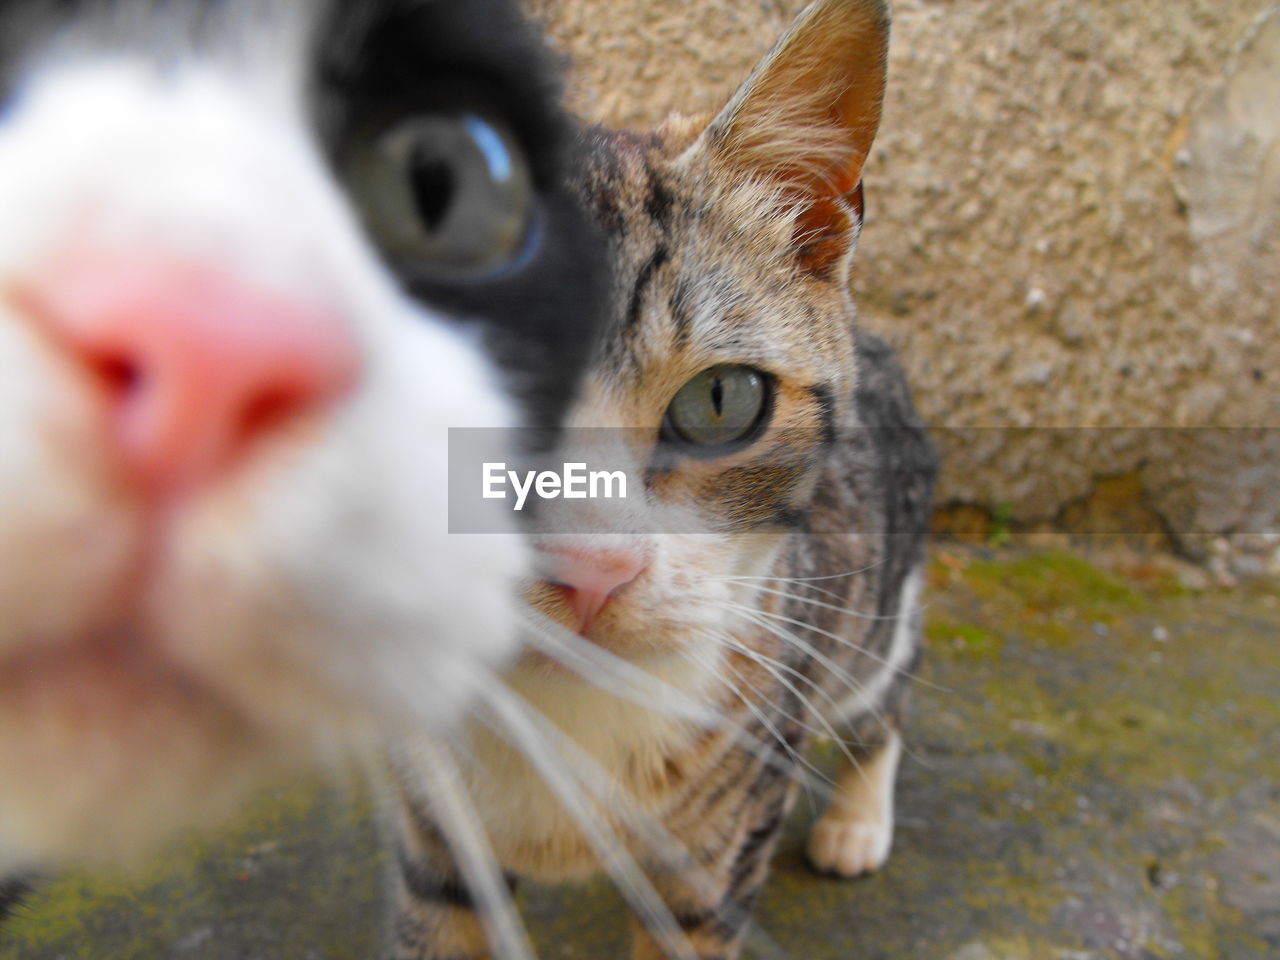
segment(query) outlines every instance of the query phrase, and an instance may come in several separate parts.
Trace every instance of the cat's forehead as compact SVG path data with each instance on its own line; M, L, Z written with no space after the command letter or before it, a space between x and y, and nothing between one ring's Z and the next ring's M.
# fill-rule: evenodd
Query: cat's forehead
M615 308L600 362L616 383L627 379L668 390L699 369L713 363L742 363L806 378L823 379L821 369L844 363L849 351L848 295L829 283L798 276L791 256L793 223L762 185L729 178L689 157L690 122L682 120L674 134L670 123L652 135L597 130L587 188L597 217L610 235L615 261Z

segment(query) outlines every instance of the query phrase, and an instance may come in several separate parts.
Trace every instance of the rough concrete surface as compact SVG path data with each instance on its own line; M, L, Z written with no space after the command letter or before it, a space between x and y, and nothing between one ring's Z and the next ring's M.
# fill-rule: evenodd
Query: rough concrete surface
M936 549L930 567L927 662L916 684L916 706L899 793L897 842L888 867L855 883L817 877L802 862L802 837L820 797L800 801L763 899L749 956L762 960L1259 960L1280 956L1280 668L1276 655L1280 583L1265 580L1225 591L1179 565L1124 555L1096 563L1068 552L949 548ZM265 796L219 839L188 842L129 881L76 874L52 880L0 940L0 956L17 960L367 960L374 958L384 863L365 790L300 783ZM620 900L604 883L584 887L526 890L520 899L544 960L623 960L626 956ZM835 749L819 750L819 767L831 769Z
M926 418L936 426L1034 428L1030 430L944 433L943 506L967 505L1033 526L1090 526L1075 508L1108 479L1128 478L1132 524L1170 536L1180 548L1204 557L1208 541L1192 534L1280 531L1280 431L1168 433L1166 427L1280 426L1280 88L1280 4L1263 0L896 0L887 110L867 172L868 219L854 285L867 323L901 348ZM572 59L572 104L588 119L635 127L650 126L671 110L692 113L716 110L805 3L799 0L529 0L558 46ZM1139 428L1078 433L1043 427Z

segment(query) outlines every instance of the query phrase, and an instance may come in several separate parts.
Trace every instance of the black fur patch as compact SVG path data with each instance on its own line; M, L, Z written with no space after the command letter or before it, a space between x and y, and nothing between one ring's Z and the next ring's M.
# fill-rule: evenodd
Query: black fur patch
M481 328L514 396L524 401L529 426L555 425L575 392L603 315L608 290L603 245L568 183L577 176L583 153L576 128L560 107L560 81L544 46L513 0L468 0L464 3L381 0L316 2L304 9L322 20L314 31L317 47L310 52L309 83L315 131L335 168L354 135L372 115L439 107L452 97L505 122L523 148L537 194L538 222L529 254L509 270L480 279L446 281L403 259L386 258L408 293L443 318ZM235 43L238 27L226 28L254 8L251 0L121 0L109 5L97 0L47 0L25 3L0 0L0 123L6 98L21 88L21 70L67 26L84 28L75 49L125 50L162 68L182 60L188 47L198 58L206 48L216 63L220 44Z
M0 878L0 927L2 927L7 919L12 916L25 900L31 891L31 887L28 881L21 878L11 877L9 878Z
M463 881L455 876L441 874L431 865L410 856L402 847L397 852L397 860L407 891L420 902L437 903L468 910L475 910L475 905L472 895Z
M320 54L318 101L331 124L329 143L336 159L369 111L433 105L458 90L510 124L522 141L539 196L539 238L532 254L514 269L476 281L447 282L400 258L389 262L410 293L424 303L481 325L494 357L510 371L512 388L525 400L529 426L554 426L572 396L594 345L595 332L603 318L607 293L605 252L596 230L567 184L578 174L585 155L576 130L559 107L560 85L542 46L513 3L502 0L470 0L466 3L383 2L372 18L361 4L339 5L334 27L325 33L334 39ZM349 37L354 29L363 29L363 40L353 46Z

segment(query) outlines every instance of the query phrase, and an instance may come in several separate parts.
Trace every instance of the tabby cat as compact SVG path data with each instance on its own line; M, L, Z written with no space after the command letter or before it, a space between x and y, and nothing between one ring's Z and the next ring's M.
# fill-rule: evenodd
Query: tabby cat
M0 564L0 918L24 887L9 874L76 861L113 864L139 858L175 830L219 814L260 778L351 750L378 757L387 731L443 729L516 649L517 587L533 556L513 520L502 537L450 536L446 523L448 428L556 424L580 377L603 300L603 259L581 202L567 188L577 143L540 42L511 0L307 0L6 0L0 4Z
M583 188L609 240L615 271L615 309L581 397L568 416L575 435L614 436L609 467L625 466L634 493L624 506L599 503L572 518L548 500L538 517L543 577L526 590L533 622L525 655L507 676L509 696L490 699L458 749L466 792L506 880L579 878L607 866L636 908L633 957L736 957L812 737L841 725L848 752L829 807L809 837L809 859L821 870L849 877L881 867L889 851L906 679L917 660L923 546L934 471L934 454L888 347L857 329L849 291L851 262L862 221L861 171L881 117L889 23L880 0L819 0L808 8L722 111L707 123L674 116L650 135L594 130L595 155ZM433 820L429 770L412 742L396 752L402 802L398 912L391 953L401 960L489 957L484 921L494 912L467 892L451 838ZM553 647L581 639L572 659Z

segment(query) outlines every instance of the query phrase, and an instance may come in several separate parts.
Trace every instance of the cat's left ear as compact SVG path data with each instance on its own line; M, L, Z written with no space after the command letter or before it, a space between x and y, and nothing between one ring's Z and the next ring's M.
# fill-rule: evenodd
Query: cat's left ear
M699 147L710 152L712 162L753 178L776 184L801 204L794 237L799 261L815 273L826 274L850 252L854 236L854 216L861 218L861 178L863 165L879 126L885 87L890 18L884 0L817 0L806 9L701 136Z

